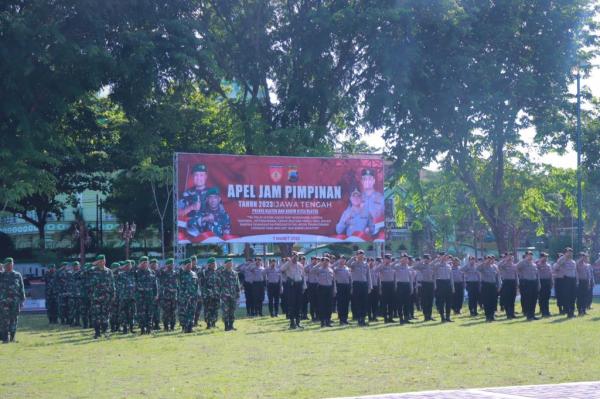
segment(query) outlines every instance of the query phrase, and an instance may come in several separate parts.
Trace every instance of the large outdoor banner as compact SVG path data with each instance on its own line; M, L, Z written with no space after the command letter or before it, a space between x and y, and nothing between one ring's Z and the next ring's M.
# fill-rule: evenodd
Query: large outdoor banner
M383 159L375 157L370 159L251 156L177 153L175 157L175 199L177 219L177 239L179 244L235 242L258 243L283 242L359 242L384 240Z

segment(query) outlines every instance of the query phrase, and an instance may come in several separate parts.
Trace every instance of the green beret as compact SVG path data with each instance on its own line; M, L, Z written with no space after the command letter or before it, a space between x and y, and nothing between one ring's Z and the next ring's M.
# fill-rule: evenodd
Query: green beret
M192 167L192 173L201 172L207 172L207 168L205 164L197 164Z
M189 259L192 261L197 261L197 257L196 255L192 255Z
M205 191L207 196L214 195L220 195L220 191L218 187L212 187Z
M216 259L214 257L210 257L209 259L208 257L207 264L214 263L216 262Z
M363 175L361 176L374 176L374 171L372 169L366 168L367 169L363 169L361 174Z
M168 258L167 260L166 258L165 265L173 265L174 263L174 259L172 258Z
M158 263L158 259L154 258L153 258L149 260L151 261L150 262L151 264Z
M85 269L83 270L88 270L92 268L94 266L90 263L85 263L83 267Z
M232 262L233 262L233 259L231 258L227 258L226 260L225 258L225 263Z
M101 254L98 254L95 259L95 261L106 260L106 259L105 255Z
M60 265L60 267L64 267L68 265L68 262L61 262Z
M120 265L118 262L113 262L110 267L111 269L115 269L121 266Z
M143 256L139 258L139 263L146 262L150 259L146 256Z
M80 266L80 263L78 261L74 261L72 264L72 267L79 266Z

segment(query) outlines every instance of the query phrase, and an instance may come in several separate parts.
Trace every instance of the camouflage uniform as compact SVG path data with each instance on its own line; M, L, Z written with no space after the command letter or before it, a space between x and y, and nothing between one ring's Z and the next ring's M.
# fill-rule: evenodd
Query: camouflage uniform
M136 309L136 288L135 273L130 270L121 270L115 279L119 308L119 323L123 328L123 333L127 333L129 331L134 332L133 328Z
M58 322L58 294L56 285L57 283L56 275L56 271L53 264L48 271L44 276L45 288L45 299L46 303L47 315L49 323L53 324Z
M177 304L178 279L177 272L172 269L166 268L158 272L159 290L159 300L162 310L164 327L166 331L174 329L175 323ZM172 259L167 260L167 265L172 265Z
M82 286L81 289L82 293L81 304L81 316L83 328L86 329L92 326L91 317L90 289L91 289L89 281L92 270L92 266L91 263L86 263L82 269L81 278L81 282Z
M15 271L5 271L0 273L0 337L4 343L7 343L10 335L10 341L14 341L18 320L18 316L21 306L25 300L25 293L23 279L20 273Z
M201 218L204 218L208 216L212 215L213 219L212 221L201 221L201 228L203 232L209 231L213 233L217 236L221 237L226 234L229 234L231 230L231 222L229 216L222 205L219 205L217 209L207 209L202 212Z
M58 294L58 312L61 324L69 324L69 303L68 280L69 271L66 265L64 265L57 271L56 280L56 287Z
M197 292L197 299L196 306L194 314L194 320L193 322L194 326L198 326L198 323L199 319L202 309L203 303L201 294L200 279L198 279L198 284L199 284ZM199 277L201 274L201 269L195 264L196 260L196 259L195 255L190 258L192 261L192 269Z
M218 271L219 279L219 287L221 302L222 316L225 326L225 331L233 330L233 325L235 318L235 311L240 295L240 285L237 273L233 270L228 270L225 268Z
M136 299L138 322L142 334L150 333L153 308L158 291L156 276L152 270L148 269L138 269L136 272Z
M151 325L154 330L160 330L160 307L158 298L156 296L152 306L151 319ZM158 278L158 274L157 261L153 259L150 263L150 268L154 273L156 277L157 281L157 294L160 290L160 281Z
M100 331L104 332L108 329L108 325L110 314L110 307L115 295L115 286L113 274L111 270L103 266L95 266L91 272L89 282L90 290L91 312L92 323L95 329L95 338L100 337Z
M83 282L81 270L73 270L68 276L67 283L69 295L69 314L70 324L73 326L80 326L81 308L81 294Z
M184 332L192 332L194 314L196 306L198 287L198 277L194 271L182 269L179 273L178 305L180 320Z
M219 276L216 269L214 271L207 266L201 275L201 283L202 297L204 304L204 311L205 321L207 324L207 329L214 327L218 317L218 310L220 301Z
M115 282L115 294L111 301L110 306L110 324L111 332L115 332L120 330L120 319L119 315L120 303L120 299L118 290L116 288L116 282L119 277L120 272L119 270L120 264L116 262L112 264L110 268L113 274Z

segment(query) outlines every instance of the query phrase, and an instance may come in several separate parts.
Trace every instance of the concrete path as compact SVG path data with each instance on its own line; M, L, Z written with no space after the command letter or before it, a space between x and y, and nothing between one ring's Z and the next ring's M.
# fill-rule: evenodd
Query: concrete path
M586 382L545 385L514 386L510 387L481 388L460 390L443 390L389 394L355 397L351 397L354 399L430 399L434 398L439 399L473 399L477 398L488 399L520 399L531 398L554 399L600 399L600 381L598 382ZM341 399L350 399L348 398L338 398Z

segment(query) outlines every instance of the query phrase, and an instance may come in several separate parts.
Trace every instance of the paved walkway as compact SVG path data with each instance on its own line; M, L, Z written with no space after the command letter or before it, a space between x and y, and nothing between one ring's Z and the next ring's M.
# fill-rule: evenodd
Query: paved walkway
M531 398L554 399L600 399L600 381L598 382L588 382L570 383L551 385L538 385L520 386L455 390L446 390L415 392L396 394L388 394L354 397L356 399L435 399L473 399L477 398L500 399L520 399Z

